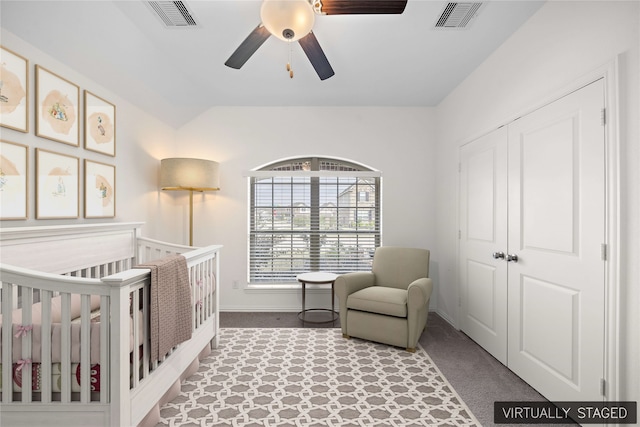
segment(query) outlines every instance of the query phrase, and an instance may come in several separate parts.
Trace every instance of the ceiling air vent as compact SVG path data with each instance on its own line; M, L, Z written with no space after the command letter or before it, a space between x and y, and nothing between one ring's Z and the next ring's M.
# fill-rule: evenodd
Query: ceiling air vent
M444 9L435 26L438 29L460 29L468 27L472 21L477 15L483 3L479 2L460 2L458 3L448 3Z
M197 22L188 8L184 1L148 1L146 2L149 6L161 20L167 28L178 28L193 27L197 26Z

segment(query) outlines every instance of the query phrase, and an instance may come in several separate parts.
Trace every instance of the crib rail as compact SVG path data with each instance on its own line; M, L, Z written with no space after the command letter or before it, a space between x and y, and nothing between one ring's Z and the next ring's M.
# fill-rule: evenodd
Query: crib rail
M108 369L108 324L99 327L91 322L92 308L104 313L110 313L110 290L98 279L70 277L47 273L40 273L18 267L0 265L2 286L0 295L2 334L0 351L2 367L2 403L9 403L17 399L24 403L38 401L43 403L79 401L85 403L92 401L108 402L108 394L104 388L97 392L93 392L91 368L97 365ZM54 385L53 368L59 368L59 382ZM16 380L20 379L17 393L12 391L14 372ZM63 343L72 343L75 334L79 345L74 348ZM71 382L74 375L79 378L79 385L75 388ZM78 366L75 375L72 371L73 366ZM91 340L95 343L92 356Z
M137 263L139 264L151 261L175 254L182 254L193 250L196 248L189 246L169 243L152 239L145 237L138 237L137 242Z
M137 424L149 410L145 405L158 401L166 389L158 385L157 378L150 382L155 372L185 369L192 360L180 360L175 348L158 360L151 360L149 354L149 313L150 277L148 269L133 269L133 265L175 254L183 254L187 261L193 306L192 325L194 339L183 344L198 347L205 338L217 346L219 320L217 282L220 246L216 245L197 249L137 237L135 256L57 274L37 272L26 268L0 264L0 320L2 324L0 344L1 405L17 402L51 404L77 402L83 404L109 405L111 424ZM17 366L22 386L14 390L12 380ZM53 370L60 376L57 384L53 379ZM135 396L145 397L136 401Z

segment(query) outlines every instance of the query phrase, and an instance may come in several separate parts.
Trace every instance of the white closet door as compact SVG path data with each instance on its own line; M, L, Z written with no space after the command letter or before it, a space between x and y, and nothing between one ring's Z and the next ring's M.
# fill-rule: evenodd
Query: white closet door
M508 367L550 400L600 400L600 382L603 375L604 351L604 294L605 270L601 246L605 240L605 141L601 113L604 106L604 83L600 80L522 118L509 125L508 253L519 258L508 263Z
M507 365L507 264L498 254L507 250L507 132L505 126L463 147L460 153L460 248L459 265L461 289L461 329L502 363Z

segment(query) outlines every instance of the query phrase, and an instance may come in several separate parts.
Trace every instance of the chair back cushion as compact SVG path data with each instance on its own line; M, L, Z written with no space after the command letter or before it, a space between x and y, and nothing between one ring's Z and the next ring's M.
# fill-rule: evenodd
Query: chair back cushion
M372 269L375 276L375 284L379 286L386 286L395 288L406 289L416 279L428 277L430 251L426 249L412 248L390 247L381 246L377 248L374 254Z

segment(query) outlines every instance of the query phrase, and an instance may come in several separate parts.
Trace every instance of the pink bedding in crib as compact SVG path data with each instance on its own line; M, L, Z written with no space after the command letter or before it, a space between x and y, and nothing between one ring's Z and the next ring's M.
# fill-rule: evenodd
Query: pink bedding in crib
M42 349L41 303L32 304L32 325L22 325L22 309L13 310L12 321L12 375L13 391L18 392L22 390L22 374L25 369L32 369L32 391L40 391ZM51 359L52 391L59 393L62 375L61 369L62 341L61 308L61 296L51 298ZM81 299L79 295L71 295L71 323L70 327L71 349L71 384L72 392L80 391L81 331L81 325L79 321L81 308ZM100 300L99 296L91 296L92 319L89 326L90 332L90 363L91 387L92 391L100 391L100 322L99 312ZM30 336L32 349L30 358L23 357L22 350L22 339ZM142 344L143 336L142 313L139 311L139 340L138 344ZM130 322L130 350L134 349L133 322ZM2 325L2 319L0 315L0 362L2 359L2 341L1 337L4 332ZM5 384L2 377L2 364L0 363L0 392Z

